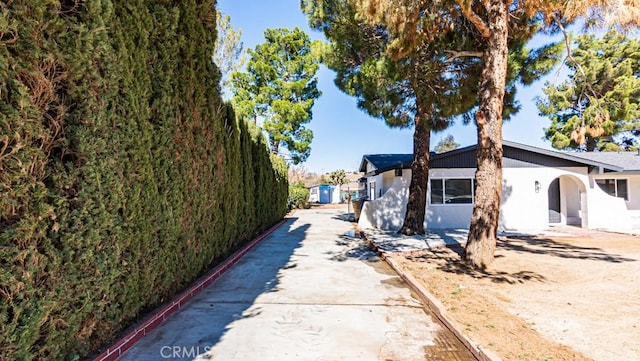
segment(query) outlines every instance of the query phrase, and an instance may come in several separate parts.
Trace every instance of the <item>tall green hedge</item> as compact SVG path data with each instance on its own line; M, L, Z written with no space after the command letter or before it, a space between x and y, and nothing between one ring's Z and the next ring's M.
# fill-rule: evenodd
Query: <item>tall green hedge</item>
M219 93L220 74L211 60L215 38L215 0L15 0L0 2L0 360L73 359L93 353L148 310L165 301L252 236L266 229L285 215L287 192L286 166L282 160L270 156L260 131L250 124L237 121L232 108L222 102Z

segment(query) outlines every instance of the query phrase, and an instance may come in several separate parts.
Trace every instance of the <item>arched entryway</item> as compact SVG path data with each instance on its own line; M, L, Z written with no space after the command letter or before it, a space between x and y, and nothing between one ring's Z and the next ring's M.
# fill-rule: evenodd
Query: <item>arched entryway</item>
M548 200L549 224L562 224L580 226L586 226L585 221L587 207L586 186L581 180L574 176L570 175L564 175L554 179L550 184L548 188Z

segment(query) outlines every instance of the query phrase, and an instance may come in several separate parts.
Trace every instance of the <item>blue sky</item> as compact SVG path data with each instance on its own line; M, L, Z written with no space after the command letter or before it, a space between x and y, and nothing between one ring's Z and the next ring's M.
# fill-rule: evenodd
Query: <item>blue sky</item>
M318 87L324 93L316 102L313 109L313 118L308 126L314 133L311 155L304 165L308 172L324 173L340 169L356 172L363 154L382 153L412 153L412 129L392 129L386 126L383 120L372 118L357 108L355 99L341 92L333 83L335 73L323 66L317 74L319 80ZM252 48L264 41L263 31L268 28L292 28L297 27L305 31L314 39L324 40L322 33L312 30L308 27L307 20L299 8L299 0L218 0L218 9L231 16L233 27L242 29L242 39L245 49ZM528 87L519 87L518 98L521 104L521 111L502 127L504 139L547 149L551 149L549 141L543 140L543 128L550 122L545 118L539 117L534 98L542 93L541 89L546 79L557 84L563 79L555 68L546 78ZM464 146L476 143L476 130L474 124L462 125L460 121L449 129L432 135L432 147L448 134L452 134L458 143Z

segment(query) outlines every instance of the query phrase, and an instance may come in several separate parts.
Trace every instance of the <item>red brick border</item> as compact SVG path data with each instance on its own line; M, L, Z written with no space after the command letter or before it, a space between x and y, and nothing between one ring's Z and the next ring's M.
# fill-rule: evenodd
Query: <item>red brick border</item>
M288 218L284 218L266 231L249 242L212 270L197 280L187 289L175 297L137 327L122 338L111 345L93 361L113 361L117 360L119 356L129 349L138 341L148 333L160 325L165 319L185 305L197 294L217 279L226 271L234 265L247 253L284 223L286 222Z
M500 357L490 350L482 347L474 342L455 327L451 320L447 316L446 307L432 294L417 281L412 275L403 272L397 264L389 257L387 253L378 247L376 243L369 239L365 233L361 232L369 243L373 246L389 266L409 285L410 289L418 295L422 304L430 310L432 314L438 318L446 328L450 330L458 339L473 355L478 361L503 361Z

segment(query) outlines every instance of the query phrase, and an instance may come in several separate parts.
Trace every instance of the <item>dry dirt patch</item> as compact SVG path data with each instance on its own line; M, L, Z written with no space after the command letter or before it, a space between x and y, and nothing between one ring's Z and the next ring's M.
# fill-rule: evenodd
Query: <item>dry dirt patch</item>
M449 315L462 331L479 344L494 351L505 360L640 360L640 239L636 237L598 232L573 237L536 237L503 239L499 241L494 264L485 272L472 271L459 263L459 250L443 248L432 251L422 251L389 256L406 272L410 273L447 307Z

